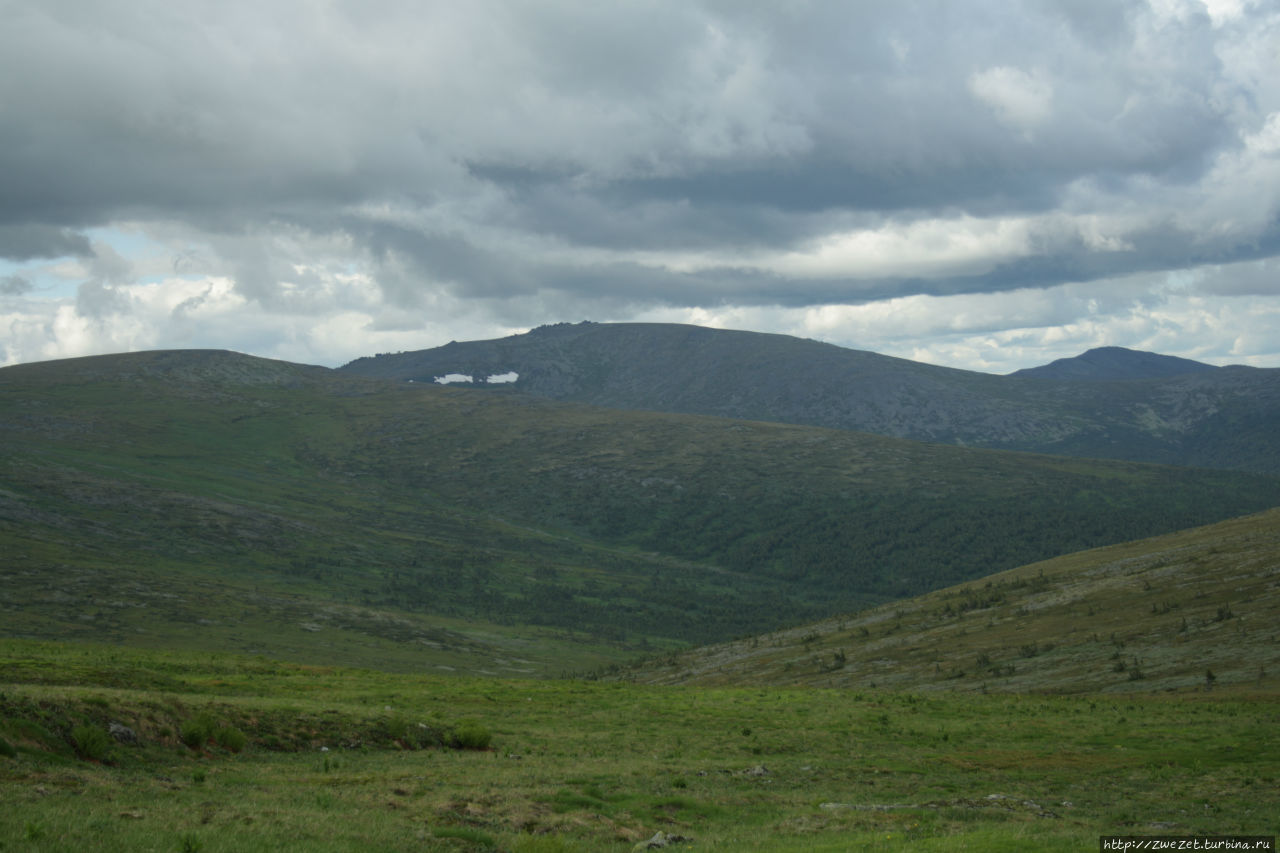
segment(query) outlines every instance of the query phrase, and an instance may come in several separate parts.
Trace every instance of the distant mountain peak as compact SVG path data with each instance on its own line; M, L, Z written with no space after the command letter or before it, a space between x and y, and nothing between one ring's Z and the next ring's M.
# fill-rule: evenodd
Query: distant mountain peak
M1009 375L1060 380L1110 380L1155 379L1216 370L1214 366L1188 359L1114 346L1092 348L1078 356L1056 360L1046 365L1016 371Z
M1280 471L1280 369L1219 368L1186 359L1113 347L1096 348L1079 356L1006 376L947 368L783 335L658 323L545 325L525 334L355 360L337 371L343 375L421 384L458 383L502 394L540 397L614 409L694 414L827 427L946 444L1258 471Z

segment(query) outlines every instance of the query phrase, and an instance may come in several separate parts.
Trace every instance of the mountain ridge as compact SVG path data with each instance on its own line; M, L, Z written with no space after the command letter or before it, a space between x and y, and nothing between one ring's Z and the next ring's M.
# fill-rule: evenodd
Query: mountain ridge
M483 377L516 373L516 381L499 385L472 383L491 391L516 392L619 409L680 412L848 429L916 440L1041 453L1235 469L1280 475L1280 369L1231 367L1185 370L1149 378L1063 379L1038 374L1001 376L930 365L783 335L720 330L674 324L586 324L544 326L524 334L486 341L454 342L439 348L358 359L339 368L341 372L401 381L432 382L448 374ZM1139 360L1168 368L1169 363L1154 355Z

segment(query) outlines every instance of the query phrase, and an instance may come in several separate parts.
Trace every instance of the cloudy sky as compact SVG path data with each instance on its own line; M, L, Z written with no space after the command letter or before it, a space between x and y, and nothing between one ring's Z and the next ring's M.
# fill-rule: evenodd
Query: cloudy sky
M793 334L940 364L1001 373L1109 344L1226 363L1280 366L1280 4L1275 0L1003 0L598 2L594 0L0 0L0 364L150 348L213 347L332 366L358 356L510 334L556 321L672 321Z

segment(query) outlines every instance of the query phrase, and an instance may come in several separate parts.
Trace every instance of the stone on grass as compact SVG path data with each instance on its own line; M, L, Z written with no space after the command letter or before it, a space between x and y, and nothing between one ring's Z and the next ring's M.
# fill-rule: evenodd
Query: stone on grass
M676 835L668 835L661 831L657 831L654 836L647 840L639 843L632 847L633 851L644 851L665 848L672 844L687 843L694 841L691 837Z
M118 722L113 722L109 723L108 732L117 742L128 744L138 744L138 737L133 729Z

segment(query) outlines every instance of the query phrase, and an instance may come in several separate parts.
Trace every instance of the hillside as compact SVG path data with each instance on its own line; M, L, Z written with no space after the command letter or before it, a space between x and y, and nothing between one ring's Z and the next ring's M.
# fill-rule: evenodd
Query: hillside
M1235 469L1280 475L1280 369L1215 368L1182 359L1110 348L1020 375L999 376L933 366L786 336L668 324L584 324L543 327L503 339L449 344L435 349L358 359L340 369L354 375L429 383L440 377L468 377L479 387L623 409L693 413L858 430L916 440L1067 455Z
M162 352L21 365L0 370L0 541L5 634L234 651L401 669L443 668L499 674L552 673L597 665L647 649L740 636L913 594L1062 553L1191 526L1280 504L1280 480L1243 474L1076 460L931 445L846 431L567 405L523 395L366 380L349 374L219 352Z
M1280 686L1280 650L1275 629L1280 620L1280 509L1165 536L1068 555L861 612L744 640L660 656L630 668L615 669L611 676L644 683L881 687L912 691L1117 692L1240 688L1274 690Z
M1089 350L1078 356L1055 360L1049 364L1015 371L1010 376L1033 377L1051 379L1107 381L1112 380L1138 380L1164 378L1195 373L1215 372L1221 368L1192 360L1118 347L1101 347Z

